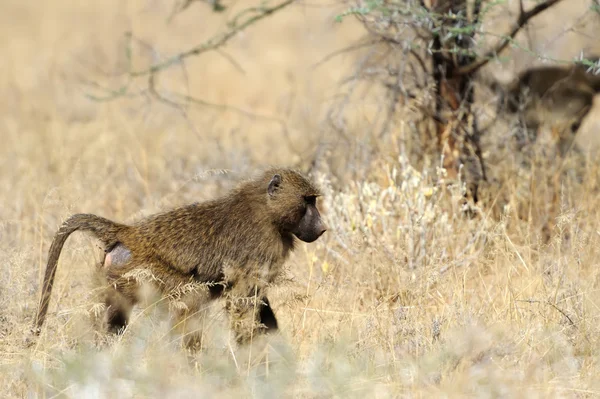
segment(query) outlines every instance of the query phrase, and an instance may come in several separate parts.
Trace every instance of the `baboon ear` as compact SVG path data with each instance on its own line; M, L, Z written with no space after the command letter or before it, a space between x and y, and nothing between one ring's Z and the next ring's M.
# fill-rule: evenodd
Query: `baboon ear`
M275 174L272 178L268 186L268 193L270 196L274 195L280 186L281 182L281 177L279 174Z

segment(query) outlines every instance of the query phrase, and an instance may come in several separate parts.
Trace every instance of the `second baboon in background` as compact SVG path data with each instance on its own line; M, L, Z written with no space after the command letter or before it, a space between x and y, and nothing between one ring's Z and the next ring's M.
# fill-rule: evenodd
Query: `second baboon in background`
M69 235L77 230L90 232L103 243L106 253L101 270L108 284L105 289L106 319L110 331L119 332L127 325L131 309L140 299L140 276L145 276L166 297L178 296L185 305L180 313L177 325L184 324L188 317L200 312L207 302L223 295L228 297L228 307L238 342L245 342L254 332L277 329L277 321L266 296L266 288L277 277L294 246L295 238L312 243L326 231L315 203L320 192L304 175L289 169L270 169L256 179L244 183L224 197L203 203L193 204L147 218L132 225L120 224L92 214L77 214L66 220L57 233L50 249L34 331L39 332L46 315L60 252ZM192 332L186 339L188 346L198 345L198 334ZM200 290L186 291L181 288L193 284L200 286Z
M565 155L572 146L575 135L585 117L591 108L594 96L600 91L600 76L589 73L584 65L576 64L567 67L555 66L542 66L529 68L521 73L508 87L500 88L500 94L499 111L505 110L511 113L517 113L521 122L527 133L525 140L535 141L540 127L544 125L551 127L560 155Z

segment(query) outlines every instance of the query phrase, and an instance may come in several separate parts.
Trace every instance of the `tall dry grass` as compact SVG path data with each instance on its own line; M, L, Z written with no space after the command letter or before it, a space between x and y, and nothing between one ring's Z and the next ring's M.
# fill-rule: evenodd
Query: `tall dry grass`
M101 102L85 96L103 94L95 84L116 89L123 79L110 74L123 68L123 31L135 33L134 62L138 68L196 44L223 28L227 15L212 14L202 2L166 23L172 2L138 1L79 2L64 0L32 3L4 1L0 15L0 43L5 52L0 68L0 183L0 396L5 397L516 397L591 397L600 394L599 333L600 303L598 253L600 246L598 188L600 169L593 153L584 160L582 169L563 178L557 215L550 208L554 193L548 183L557 164L541 155L530 168L506 144L511 129L499 123L485 140L492 180L474 219L463 214L461 183L448 186L435 158L429 167L411 165L411 111L403 111L384 139L376 139L384 97L374 84L357 84L335 118L346 133L332 132L326 118L337 101L351 90L338 84L352 73L361 55L345 54L314 67L324 57L362 35L362 27L349 21L337 25L332 20L344 5L311 3L297 5L240 34L220 53L206 54L160 77L161 88L187 92L210 103L231 105L238 109L201 106L181 110L141 96ZM125 222L178 204L211 198L226 191L246 172L271 164L307 164L322 137L327 143L314 176L325 192L321 204L330 230L313 245L300 244L289 262L282 284L273 288L269 297L280 321L281 334L240 349L231 344L221 303L215 303L206 322L204 351L189 356L170 330L166 304L159 302L136 309L131 326L121 338L97 335L90 322L99 307L90 279L98 254L96 243L85 235L72 235L63 251L47 324L37 344L27 348L23 339L36 311L40 279L50 241L61 220L76 212L91 212ZM583 125L589 148L600 119L593 112ZM549 219L555 226L546 242L543 230ZM570 57L560 44L551 51ZM145 82L136 80L132 89L143 90Z

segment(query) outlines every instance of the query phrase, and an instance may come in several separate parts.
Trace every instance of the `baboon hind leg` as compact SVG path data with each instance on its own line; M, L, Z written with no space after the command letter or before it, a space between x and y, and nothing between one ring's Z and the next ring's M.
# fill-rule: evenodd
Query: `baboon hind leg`
M106 310L106 320L108 333L119 334L123 332L129 321L130 314L134 304L132 301L113 288L107 288L105 300Z
M105 253L104 258L100 264L100 270L103 277L104 284L108 285L104 290L104 300L106 307L106 320L108 332L118 334L123 332L128 323L130 314L135 302L132 298L125 295L123 290L127 288L133 293L133 290L128 283L124 283L120 278L123 273L131 268L131 253L129 249L120 243L116 243L109 251Z

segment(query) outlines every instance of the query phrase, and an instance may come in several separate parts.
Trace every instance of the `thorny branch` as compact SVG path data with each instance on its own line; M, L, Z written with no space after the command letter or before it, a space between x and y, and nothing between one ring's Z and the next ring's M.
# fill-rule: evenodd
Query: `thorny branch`
M474 73L489 62L494 57L505 49L511 42L517 34L529 21L532 18L549 8L562 1L563 0L547 0L537 5L528 11L523 11L522 2L520 3L521 9L518 17L513 28L509 34L504 36L494 49L487 52L484 56L470 64L459 68L455 71L457 75L464 75Z

